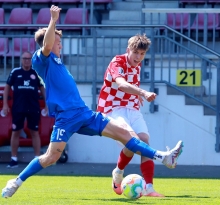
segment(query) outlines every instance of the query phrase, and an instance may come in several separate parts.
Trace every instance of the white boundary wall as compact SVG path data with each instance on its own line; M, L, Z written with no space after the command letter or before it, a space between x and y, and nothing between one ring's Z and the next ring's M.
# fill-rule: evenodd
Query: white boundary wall
M150 142L152 147L161 150L165 150L167 145L172 148L176 143L180 139L184 141L184 147L182 155L179 159L178 164L183 165L220 165L220 153L215 153L215 125L216 121L215 116L203 116L203 106L194 106L185 105L185 101L184 96L170 95L166 94L166 85L160 85L156 88L159 88L159 94L154 104L159 104L159 112L151 113L149 111L149 103L145 102L145 106L141 109L148 126L151 137ZM68 146L68 150L69 162L88 163L116 163L121 147L118 143L108 138L96 136L87 136L76 134L74 134L69 141ZM91 87L90 85L78 85L78 87L82 97L88 106L91 107L92 102ZM140 160L140 156L136 155L132 160L132 164L139 164ZM149 86L143 86L143 88L148 90ZM160 164L157 161L156 164Z

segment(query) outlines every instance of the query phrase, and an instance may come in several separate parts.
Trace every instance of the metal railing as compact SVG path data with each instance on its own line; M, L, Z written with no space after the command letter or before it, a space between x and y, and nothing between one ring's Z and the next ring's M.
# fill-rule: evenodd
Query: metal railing
M220 112L220 75L219 71L220 67L219 60L220 54L173 29L165 25L65 25L65 27L83 27L91 30L91 35L63 36L62 41L63 47L61 55L63 61L69 70L73 75L76 83L92 83L93 105L93 109L96 109L97 94L97 90L103 82L103 77L106 69L110 61L115 55L126 52L127 41L130 36L121 35L119 36L107 35L109 36L98 35L100 29L112 28L120 30L126 28L143 30L144 29L149 29L152 43L150 50L147 54L142 66L141 78L141 82L150 84L150 90L154 91L157 84L162 83L186 96L189 100L193 100L200 105L204 106L213 112L212 114L216 115L216 151L220 152ZM201 79L200 86L187 88L176 85L176 73L180 70L201 70ZM4 83L10 71L14 66L20 65L19 54L17 57L13 55L7 57L7 52L2 57L2 63L0 67L0 78ZM0 38L8 38L10 47L13 47L13 38L34 38L30 35L23 36L7 35L2 35ZM154 103L150 103L150 111L154 113ZM165 34L157 33L162 27L165 32ZM173 35L166 35L166 30ZM27 25L28 27L35 25ZM23 51L20 48L20 53ZM19 25L13 25L17 27ZM61 28L63 25L59 25ZM39 25L43 27L44 25Z

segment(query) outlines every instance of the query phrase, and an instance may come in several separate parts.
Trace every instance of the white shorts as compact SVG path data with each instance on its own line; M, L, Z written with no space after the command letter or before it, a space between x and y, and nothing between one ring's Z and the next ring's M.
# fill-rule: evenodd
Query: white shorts
M131 109L124 107L115 107L112 112L105 114L109 117L112 118L121 124L126 124L129 131L133 131L137 134L141 133L145 133L149 136L150 136L149 133L148 128L141 112L135 109Z

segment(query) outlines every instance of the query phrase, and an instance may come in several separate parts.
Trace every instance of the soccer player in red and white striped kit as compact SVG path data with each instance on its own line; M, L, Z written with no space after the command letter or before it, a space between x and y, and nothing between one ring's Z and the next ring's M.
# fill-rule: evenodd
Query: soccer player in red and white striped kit
M150 39L144 34L143 35L137 34L129 39L127 49L125 54L115 56L108 66L104 76L104 82L99 95L97 110L116 120L132 132L137 133L140 139L148 144L149 144L149 134L148 129L141 112L140 111L140 105L143 105L144 99L150 102L156 99L156 94L152 92L149 92L140 88L140 81L141 63L150 47L151 43ZM134 154L124 146L118 158L117 166L112 173L113 178L112 185L113 190L118 194L122 194L121 184L125 167L131 160ZM151 159L141 156L141 163L140 167L143 177L146 182L146 192L145 196L158 197L163 197L165 196L155 191L153 187L154 163Z

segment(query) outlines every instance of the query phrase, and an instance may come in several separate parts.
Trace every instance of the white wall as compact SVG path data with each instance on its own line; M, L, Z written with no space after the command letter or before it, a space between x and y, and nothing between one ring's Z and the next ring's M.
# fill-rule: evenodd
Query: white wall
M167 145L172 148L180 139L184 141L184 147L183 152L179 159L178 164L185 165L220 165L220 153L215 153L215 126L216 120L214 116L203 116L203 106L189 106L184 104L185 100L183 96L166 95L166 85L161 85L156 87L159 88L159 95L154 103L159 105L159 112L149 113L149 104L147 101L141 110L147 123L151 137L150 142L152 147L161 150L165 150ZM121 147L118 143L108 138L96 136L87 136L76 134L74 134L69 141L68 146L68 150L69 162L100 163L116 163ZM92 101L91 90L91 86L87 85L79 85L78 87L82 97L89 107L91 107ZM140 156L136 155L132 160L132 164L139 164ZM149 89L149 86L144 86L143 89Z

